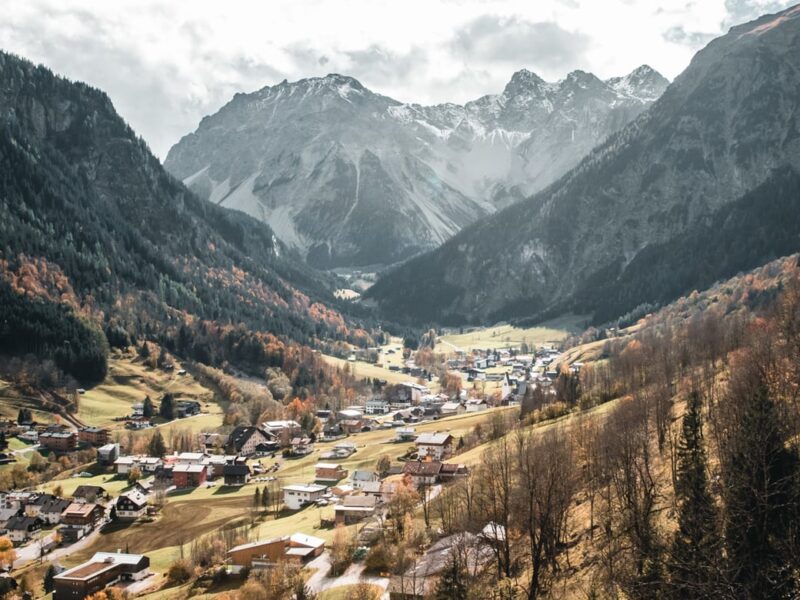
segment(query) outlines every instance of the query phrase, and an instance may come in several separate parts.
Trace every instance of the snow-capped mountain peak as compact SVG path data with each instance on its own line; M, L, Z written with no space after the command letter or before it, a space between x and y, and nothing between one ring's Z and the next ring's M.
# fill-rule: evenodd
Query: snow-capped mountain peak
M266 87L251 94L238 94L216 114L203 119L197 131L185 137L169 151L165 166L199 194L219 204L244 211L268 222L282 241L299 249L314 266L324 267L390 263L437 246L475 220L548 185L580 161L591 148L643 111L651 103L631 93L622 93L588 73L576 70L560 82L551 83L523 68L514 74L502 92L461 105L449 103L430 106L402 103L369 90L354 78L336 73ZM617 85L633 89L647 78L644 72Z
M663 92L670 82L654 69L648 65L645 64L638 67L625 76L608 79L606 82L610 87L619 93L634 98L651 102L656 100Z
M521 69L513 74L509 82L505 87L503 93L504 96L511 97L532 92L539 92L548 84L540 76L526 69Z

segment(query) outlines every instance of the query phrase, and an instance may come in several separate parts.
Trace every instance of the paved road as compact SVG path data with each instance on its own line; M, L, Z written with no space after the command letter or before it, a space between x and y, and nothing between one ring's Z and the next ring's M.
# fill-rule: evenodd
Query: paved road
M57 548L42 557L43 560L51 562L87 547L100 535L98 527L88 535L75 543L68 546ZM14 563L14 568L18 568L28 563L39 559L40 547L40 542L33 542L21 548L17 549L17 558ZM50 541L56 532L51 532L45 537L45 541Z
M369 583L380 587L384 592L381 598L385 600L389 598L388 590L389 578L364 574L364 563L352 563L341 576L336 578L330 578L326 576L331 566L329 553L326 552L309 563L308 567L316 570L306 583L313 592L317 593L343 586L361 583Z

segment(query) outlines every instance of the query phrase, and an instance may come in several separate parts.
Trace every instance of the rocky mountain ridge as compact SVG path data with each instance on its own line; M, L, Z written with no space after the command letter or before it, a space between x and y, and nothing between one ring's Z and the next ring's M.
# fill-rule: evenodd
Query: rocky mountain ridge
M613 318L642 304L660 303L799 249L798 176L800 167L800 78L795 57L800 55L800 6L734 28L702 49L650 109L594 150L555 185L459 233L438 250L409 262L380 280L369 293L392 317L450 322L481 321L508 318L534 318L564 310L594 313L597 319Z
M284 242L299 249L312 265L320 267L355 266L393 263L437 246L473 222L548 185L574 166L591 148L641 113L667 85L665 78L644 65L626 76L603 81L588 73L577 70L558 83L549 83L527 70L517 71L500 94L488 95L464 105L446 104L427 106L403 103L370 91L353 78L335 74L269 86L250 94L238 94L217 113L203 119L196 132L186 136L170 150L164 166L199 195L223 206L237 208L268 223Z

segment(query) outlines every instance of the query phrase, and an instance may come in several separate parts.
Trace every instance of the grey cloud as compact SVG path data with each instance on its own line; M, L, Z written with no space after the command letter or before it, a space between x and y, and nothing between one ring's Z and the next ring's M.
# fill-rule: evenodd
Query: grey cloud
M395 83L408 80L414 71L423 68L427 58L426 54L422 50L415 48L406 53L395 53L375 44L364 49L345 53L352 65L352 72L358 77L363 77L376 84L384 84Z
M567 31L554 22L531 22L514 17L506 18L490 15L484 15L472 21L456 33L451 45L454 52L466 60L473 60L504 63L516 67L529 66L547 71L563 71L586 63L585 55L589 45L589 38L583 34Z
M290 46L286 50L295 65L295 71L303 76L320 75L330 72L338 72L353 76L369 87L376 88L405 84L411 81L416 73L423 68L428 59L426 53L418 48L412 48L409 52L397 53L374 43L362 49L332 52L324 55L307 42Z
M685 45L693 49L698 49L705 46L711 39L715 38L718 34L712 33L696 32L688 31L682 26L675 26L666 31L663 35L664 39L669 42Z
M734 25L753 20L762 15L779 11L784 9L794 4L797 0L774 0L766 2L761 2L750 0L726 0L725 5L728 15L725 23L723 24L726 29Z
M57 16L70 15L86 26L78 34L62 32L54 27L44 36L34 22L17 28L9 36L0 22L0 39L13 40L13 46L6 48L36 62L40 62L58 74L85 82L106 92L122 117L145 139L156 154L163 159L171 146L185 134L195 129L202 117L215 111L237 92L260 87L266 83L283 80L285 74L267 64L241 54L229 60L199 50L194 56L192 65L182 67L170 61L161 62L155 69L135 48L120 42L119 31L86 11L69 11L65 9ZM200 49L208 31L204 24L185 23L175 29L177 34L185 37L191 45Z

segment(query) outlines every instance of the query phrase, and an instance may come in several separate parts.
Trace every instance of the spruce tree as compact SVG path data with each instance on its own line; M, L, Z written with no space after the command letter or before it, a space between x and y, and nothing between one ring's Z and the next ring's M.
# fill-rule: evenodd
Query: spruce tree
M462 600L466 599L468 589L465 570L455 554L451 554L446 566L436 587L434 595L434 600Z
M151 418L154 414L154 407L152 401L149 396L146 396L143 402L142 407L142 413L145 418Z
M158 429L156 429L148 444L148 451L150 456L162 458L166 453L167 449L163 437Z
M49 563L43 579L43 588L46 593L52 592L55 588L54 579L57 573L55 566L51 563Z
M725 485L723 490L726 512L725 542L728 565L728 576L739 597L773 599L794 597L795 588L789 566L793 558L789 539L796 527L796 499L793 492L797 482L798 458L785 444L786 432L763 375L756 374L736 387L728 402L734 415L721 449Z
M160 416L166 420L174 420L174 405L173 398L172 394L168 393L163 396L161 401L160 408Z
M675 598L706 598L713 594L714 572L720 548L717 510L708 486L707 461L702 429L702 402L699 394L693 390L688 399L686 412L682 422L682 432L677 451L677 472L675 491L678 513L678 527L673 542L669 566L670 574L670 587Z

